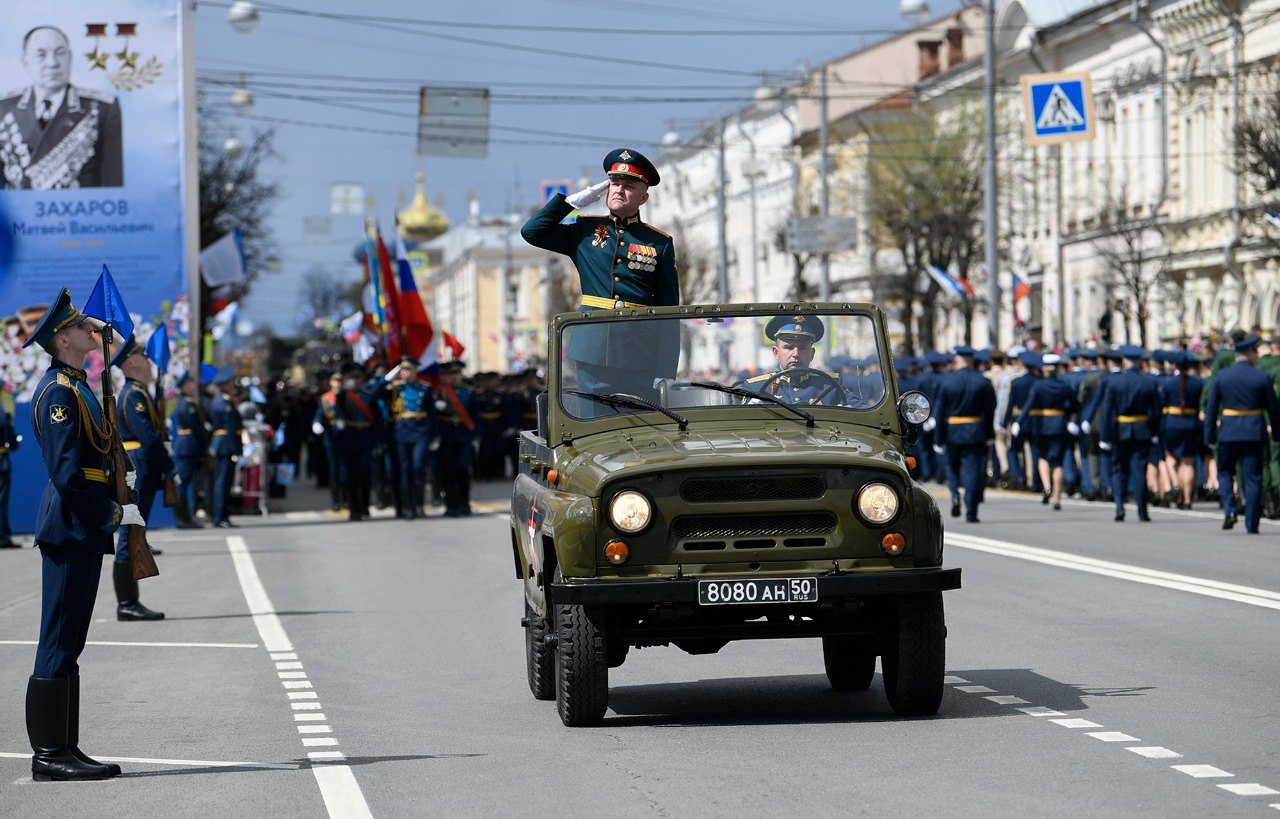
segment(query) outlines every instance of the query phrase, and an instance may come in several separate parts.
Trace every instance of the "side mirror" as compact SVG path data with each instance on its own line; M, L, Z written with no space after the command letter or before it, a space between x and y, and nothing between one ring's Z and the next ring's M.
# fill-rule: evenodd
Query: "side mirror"
M932 411L931 402L925 394L916 390L911 390L901 395L897 404L897 409L900 416L905 423L914 427L922 424L930 418Z

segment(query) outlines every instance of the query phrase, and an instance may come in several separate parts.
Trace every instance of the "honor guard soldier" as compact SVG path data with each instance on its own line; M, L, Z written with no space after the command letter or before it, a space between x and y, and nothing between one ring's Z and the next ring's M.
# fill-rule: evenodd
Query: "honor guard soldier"
M178 478L180 502L185 504L189 517L186 521L180 515L177 528L202 528L195 520L197 505L196 477L209 447L209 428L206 413L196 393L196 382L189 371L179 377L178 386L180 394L174 405L174 410L169 420L171 430L172 448Z
M135 475L134 488L140 513L148 522L157 493L162 489L165 478L175 476L175 465L165 448L161 433L163 422L147 388L153 380L151 364L144 349L131 337L114 352L111 365L120 369L126 377L125 385L117 397L117 416L122 444L132 464ZM147 621L164 619L163 613L152 610L140 603L138 582L132 578L126 532L122 529L117 534L115 561L113 567L113 583L118 602L117 617L118 621ZM159 551L154 547L150 550L155 554Z
M1048 354L1042 357L1032 353L1039 361L1035 362L1048 371L1045 378L1038 381L1032 389L1018 418L1010 428L1011 435L1016 438L1021 433L1030 439L1033 452L1037 453L1037 467L1044 490L1042 503L1051 503L1055 511L1061 510L1061 498L1064 481L1064 463L1080 430L1073 417L1079 412L1079 405L1074 391L1057 371L1061 359L1055 354Z
M26 726L33 751L32 774L36 781L102 779L120 774L119 765L99 763L79 750L80 677L78 659L86 643L104 556L114 553L113 534L125 524L146 525L136 505L121 506L112 499L107 479L112 441L100 403L87 382L85 357L100 346L90 321L72 306L69 291L63 288L22 346L39 345L53 357L50 367L37 384L31 408L33 428L49 478L38 509L35 538L42 560L42 612L34 669L26 691Z
M967 522L978 523L978 507L984 496L987 450L988 442L994 439L994 424L996 401L995 389L989 380L975 369L975 349L967 345L955 347L955 369L941 380L938 391L937 422L935 429L935 452L946 455L948 462L948 480L952 498L951 517L959 517L961 505L961 487Z
M397 380L391 388L393 395L391 406L394 419L394 431L400 469L399 480L404 500L404 515L408 520L425 517L425 489L430 443L436 436L436 411L430 386L419 378L418 361L407 356L402 358L393 377Z
M505 429L504 396L496 389L498 376L496 372L477 373L474 397L476 408L476 415L478 446L476 477L482 481L492 481L503 478L504 466L502 438Z
M230 493L234 480L236 467L243 454L241 435L243 420L238 410L234 395L234 371L229 367L223 367L212 380L219 392L209 404L209 416L212 427L211 450L214 461L212 484L211 518L214 525L220 528L229 528L233 526L229 519L228 506Z
M336 380L338 389L324 394L314 422L320 424L329 434L333 443L331 452L338 464L338 478L347 497L350 521L358 521L369 517L368 503L369 497L375 415L370 403L356 392L357 382L356 378L357 368L354 364L346 364ZM331 379L331 387L336 379Z
M844 403L845 393L837 376L825 374L811 367L816 351L814 345L824 337L826 327L816 315L775 316L766 324L764 335L773 342L772 353L778 364L778 370L749 378L743 384L747 389L772 395L790 404L809 405L819 404L836 405Z
M10 452L17 450L21 441L21 436L17 435L9 402L0 402L0 548L17 548L18 544L12 541L12 534L9 513L9 502L12 472Z
M1200 362L1185 350L1172 353L1171 363L1176 367L1176 374L1168 377L1159 385L1162 410L1160 436L1165 452L1176 464L1176 481L1180 495L1177 504L1177 509L1190 510L1196 483L1196 470L1195 461L1201 450L1204 437L1203 424L1198 414L1205 381L1189 372Z
M675 244L669 235L641 221L639 207L648 200L650 188L658 185L661 177L652 163L635 149L619 148L607 154L602 165L608 179L567 197L557 193L522 227L521 236L531 245L570 257L579 273L583 311L678 305L680 300ZM578 390L607 394L619 392L650 398L656 397L655 378L674 378L679 352L678 327L655 337L653 327L645 328L644 336L636 337L636 329L622 325L575 325L568 340L566 356L576 362ZM608 216L579 215L572 224L560 224L575 209L593 204L606 197ZM584 398L581 412L587 417L608 409Z
M1115 501L1115 521L1122 522L1125 518L1125 498L1129 491L1134 491L1139 521L1148 522L1146 468L1152 445L1159 443L1157 434L1160 411L1158 392L1155 382L1140 369L1145 350L1136 345L1125 345L1118 349L1125 363L1124 369L1107 384L1099 420L1099 447L1111 453L1112 473L1111 485Z
M445 497L446 517L470 516L471 512L470 501L470 474L472 445L476 428L475 419L476 409L472 392L461 385L464 365L458 360L441 365L441 383L435 395L434 405L439 423L439 444L435 459L437 481Z
M1205 442L1210 446L1217 445L1218 476L1224 512L1223 529L1232 529L1237 520L1233 494L1234 473L1238 463L1243 470L1246 530L1251 534L1258 534L1262 508L1262 471L1269 427L1272 442L1280 442L1280 405L1273 382L1265 373L1255 367L1260 339L1255 335L1235 343L1236 364L1219 371L1210 384L1205 413Z

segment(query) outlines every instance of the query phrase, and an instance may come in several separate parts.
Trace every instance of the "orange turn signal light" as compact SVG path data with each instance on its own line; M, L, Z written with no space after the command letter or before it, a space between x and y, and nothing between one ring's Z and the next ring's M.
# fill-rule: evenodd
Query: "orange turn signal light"
M899 555L905 550L906 542L905 538L902 534L895 532L884 534L881 544L882 549L887 555L894 556Z
M557 470L551 468L546 474L546 478L549 483L553 485L557 484L560 476Z
M917 459L913 456L909 456L906 458L906 462L908 470L914 470L917 465Z
M628 560L629 556L629 547L625 542L618 540L610 540L605 547L605 554L608 560L614 565L620 565Z

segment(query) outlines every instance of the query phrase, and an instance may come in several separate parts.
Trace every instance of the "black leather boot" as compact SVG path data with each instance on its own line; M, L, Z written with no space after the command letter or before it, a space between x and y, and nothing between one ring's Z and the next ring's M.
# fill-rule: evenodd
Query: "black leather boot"
M88 763L77 758L68 747L68 715L70 678L44 678L30 677L26 695L26 724L30 743L33 750L32 775L35 781L96 780L109 778L111 774L105 765Z
M68 749L72 755L83 763L93 765L101 765L107 769L108 776L114 777L120 775L122 771L120 766L113 763L103 763L91 758L78 748L79 738L80 683L80 675L72 675L70 678L68 704Z
M151 621L164 619L164 614L149 609L139 602L139 591L137 581L133 579L128 563L114 562L113 567L113 582L118 600L117 615L118 621Z

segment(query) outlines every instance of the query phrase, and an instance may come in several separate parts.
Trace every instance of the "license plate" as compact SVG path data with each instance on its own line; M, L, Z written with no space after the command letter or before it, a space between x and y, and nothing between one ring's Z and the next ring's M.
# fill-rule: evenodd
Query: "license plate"
M815 602L818 598L816 578L812 577L797 578L762 578L738 580L700 580L698 587L699 605L706 605Z

